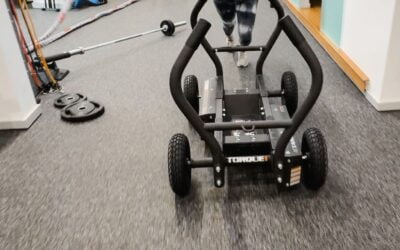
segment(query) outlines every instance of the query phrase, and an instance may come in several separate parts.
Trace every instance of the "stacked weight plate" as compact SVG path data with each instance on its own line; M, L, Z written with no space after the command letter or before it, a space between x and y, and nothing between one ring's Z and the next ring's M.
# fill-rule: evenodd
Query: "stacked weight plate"
M101 116L105 112L104 106L96 102L90 100L85 96L81 94L77 93L72 93L70 94L65 94L57 98L54 102L54 106L61 109L61 118L66 121L73 122L82 122L92 120Z

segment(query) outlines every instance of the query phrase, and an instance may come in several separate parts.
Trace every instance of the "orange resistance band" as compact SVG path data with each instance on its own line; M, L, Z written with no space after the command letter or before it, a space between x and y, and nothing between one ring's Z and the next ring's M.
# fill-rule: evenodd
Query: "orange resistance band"
M26 23L29 34L33 42L35 49L37 55L48 78L51 83L52 87L58 89L59 87L57 82L51 73L44 56L42 50L41 46L37 38L37 37L31 17L29 13L28 8L26 1L27 0L18 0L22 13L25 23Z
M31 57L30 57L27 46L27 43L23 33L21 29L21 27L17 13L15 4L13 0L9 0L9 2L11 9L12 14L17 27L18 36L26 61L32 77L37 87L40 88L42 83L37 74Z

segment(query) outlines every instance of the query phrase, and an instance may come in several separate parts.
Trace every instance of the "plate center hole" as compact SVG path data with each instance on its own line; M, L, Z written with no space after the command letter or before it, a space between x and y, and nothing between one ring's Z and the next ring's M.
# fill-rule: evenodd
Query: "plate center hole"
M72 97L68 97L67 100L72 100L74 98Z
M79 110L85 110L87 108L85 106L81 106L80 108L79 106Z

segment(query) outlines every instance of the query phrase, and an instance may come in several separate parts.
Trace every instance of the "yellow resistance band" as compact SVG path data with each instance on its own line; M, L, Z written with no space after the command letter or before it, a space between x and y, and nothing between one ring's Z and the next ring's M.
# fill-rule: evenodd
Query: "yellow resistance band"
M35 30L28 8L26 1L27 0L19 0L19 5L21 9L24 20L27 26L28 31L31 38L33 42L35 49L37 55L48 78L51 83L52 87L57 88L58 88L58 84L57 82L51 73L51 72L46 61L40 44L37 38L37 36Z

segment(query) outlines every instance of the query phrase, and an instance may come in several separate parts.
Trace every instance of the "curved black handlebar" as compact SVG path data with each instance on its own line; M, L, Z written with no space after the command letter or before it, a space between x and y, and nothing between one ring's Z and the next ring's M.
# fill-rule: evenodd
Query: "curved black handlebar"
M276 146L275 157L275 164L283 163L285 151L286 147L290 140L313 107L319 96L322 89L323 79L323 74L320 62L300 31L289 16L287 16L279 21L279 25L283 30L293 44L298 50L310 68L312 79L310 91L305 100L292 117L292 126L286 128L280 137Z
M192 11L190 19L192 30L196 25L198 20L198 16L201 10L207 1L208 0L198 0L195 6Z
M312 108L319 96L322 89L323 77L322 69L318 59L300 31L289 16L285 16L283 8L278 0L269 0L272 7L276 9L279 19L278 24L270 40L267 44L257 64L257 74L262 74L262 67L264 61L280 33L284 31L290 40L300 53L310 68L312 76L312 81L310 91L304 102L295 113L292 118L291 126L287 127L279 138L275 149L274 158L274 163L276 166L284 161L286 148L290 140L293 136ZM194 29L174 65L170 77L170 88L174 101L186 117L206 143L212 153L214 165L223 167L224 163L224 156L221 147L215 137L205 129L204 123L196 112L183 95L181 84L182 75L189 61L200 44L204 47L216 66L218 76L222 76L222 66L215 52L207 41L205 36L211 25L206 21L202 19L197 22L199 12L208 0L198 0L191 16L191 24ZM248 126L252 126L251 122L249 122Z
M211 26L211 24L210 23L203 19L201 19L197 26L195 28L192 33L189 37L186 43L186 45L194 50L196 50L201 43L201 42L210 28Z
M282 5L281 5L279 0L269 0L271 4L271 7L275 9L277 11L278 19L280 19L284 17L285 15L284 9L283 9Z
M170 90L173 98L178 107L203 139L209 147L213 157L215 165L222 167L224 163L224 157L220 146L214 136L204 129L204 123L184 96L181 85L181 81L183 73L188 63L196 50L205 38L205 36L211 26L211 24L203 19L202 18L194 28L185 45L185 46L179 55L172 69L170 76Z

